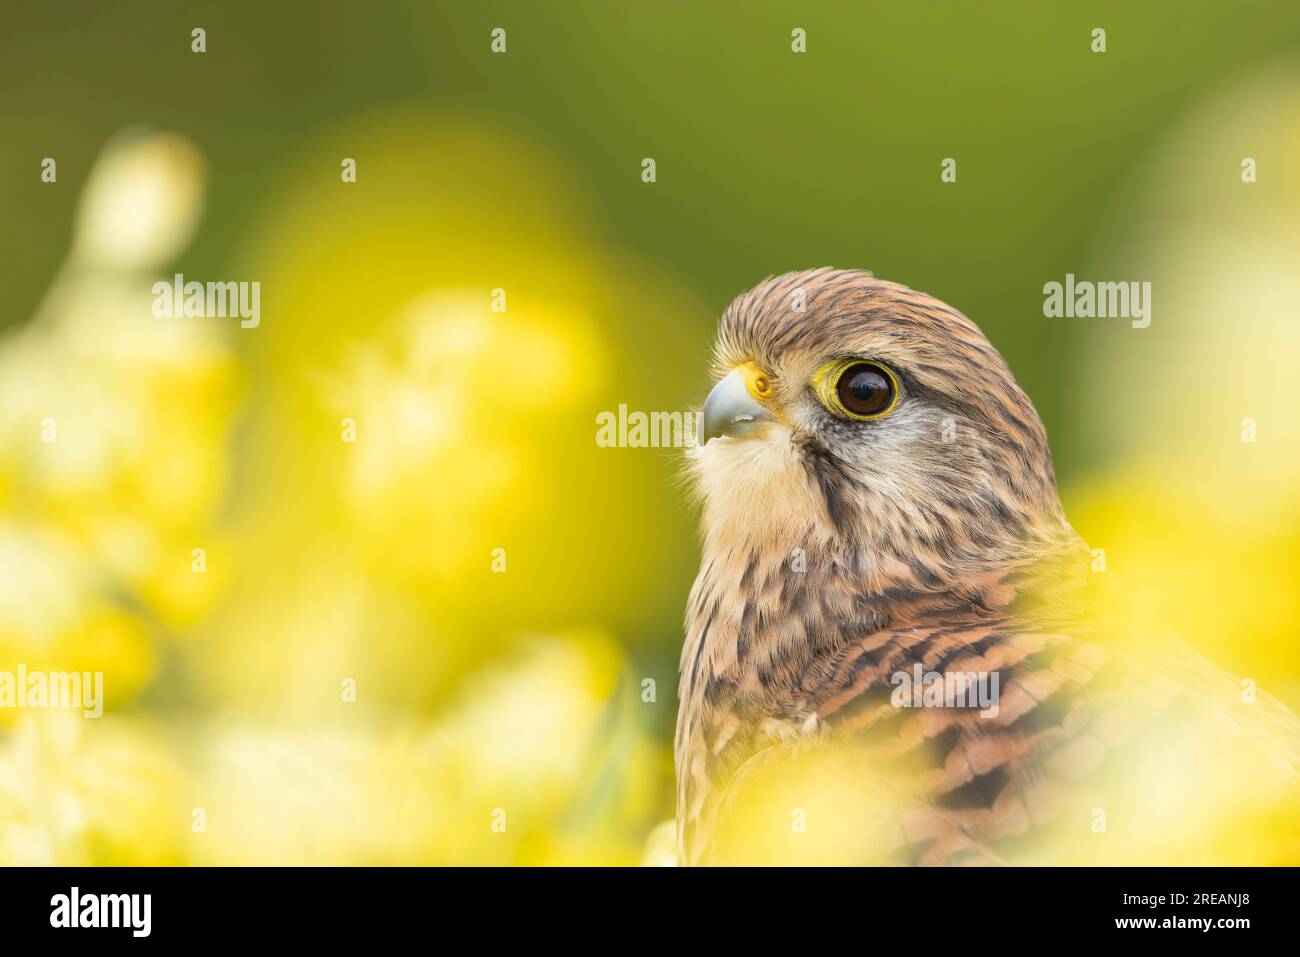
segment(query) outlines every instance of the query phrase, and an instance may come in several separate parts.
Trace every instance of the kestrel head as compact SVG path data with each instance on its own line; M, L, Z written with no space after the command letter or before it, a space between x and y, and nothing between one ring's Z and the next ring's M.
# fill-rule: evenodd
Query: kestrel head
M715 353L717 382L700 412L699 444L692 456L692 470L705 503L705 545L716 549L815 548L889 579L891 565L905 564L920 583L994 563L1021 548L1026 538L1064 527L1045 429L1003 360L974 323L939 300L857 270L820 269L772 277L734 300L721 319Z

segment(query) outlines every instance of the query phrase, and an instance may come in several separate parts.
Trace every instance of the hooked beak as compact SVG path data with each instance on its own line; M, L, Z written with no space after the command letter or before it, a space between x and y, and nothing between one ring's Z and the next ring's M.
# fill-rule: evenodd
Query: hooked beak
M698 442L700 446L706 445L711 439L722 436L741 436L752 432L759 423L772 420L774 416L754 398L749 389L749 378L742 367L727 374L710 392L701 411Z

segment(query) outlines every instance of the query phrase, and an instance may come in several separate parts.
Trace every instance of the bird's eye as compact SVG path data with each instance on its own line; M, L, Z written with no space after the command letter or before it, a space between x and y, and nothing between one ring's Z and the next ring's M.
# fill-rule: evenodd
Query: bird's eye
M853 359L835 361L822 378L823 387L818 390L830 410L857 420L869 420L879 418L892 411L898 401L899 391L897 380L887 368L876 363Z
M849 367L841 374L836 387L837 396L842 406L849 412L858 416L876 416L889 409L892 404L895 392L892 382L882 369L870 364L860 364Z

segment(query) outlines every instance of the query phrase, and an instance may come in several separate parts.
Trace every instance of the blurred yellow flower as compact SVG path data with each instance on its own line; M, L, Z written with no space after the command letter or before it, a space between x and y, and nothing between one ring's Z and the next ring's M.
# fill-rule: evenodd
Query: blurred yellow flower
M173 758L166 738L145 721L112 716L87 721L76 711L25 712L14 734L0 741L0 865L161 865L182 863L185 858L191 817L186 776Z

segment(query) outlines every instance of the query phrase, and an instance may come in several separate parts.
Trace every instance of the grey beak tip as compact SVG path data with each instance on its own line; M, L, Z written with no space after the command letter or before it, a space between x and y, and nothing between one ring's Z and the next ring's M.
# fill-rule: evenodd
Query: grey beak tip
M712 390L706 400L700 415L699 444L704 447L712 438L741 435L750 431L752 426L759 421L770 418L769 414L749 393L743 377L739 371L733 371L721 380Z

